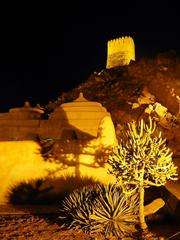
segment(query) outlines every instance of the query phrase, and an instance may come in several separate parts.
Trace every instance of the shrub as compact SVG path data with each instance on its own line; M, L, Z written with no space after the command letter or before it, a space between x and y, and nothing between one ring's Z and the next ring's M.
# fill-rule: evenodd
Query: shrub
M106 236L110 235L119 237L132 235L135 230L135 225L137 221L137 217L138 203L137 195L130 195L128 196L123 193L121 188L114 185L97 185L93 187L88 186L81 189L75 191L65 198L62 204L60 214L60 219L65 221L64 226L65 227L76 229L80 228L87 232L91 232L93 234L102 234Z
M159 187L165 185L167 180L177 180L177 166L175 166L172 160L172 154L173 154L166 144L166 139L162 137L161 132L157 135L155 134L156 126L156 122L149 116L149 123L146 123L143 119L138 122L133 121L130 123L128 123L127 140L125 141L121 141L118 146L114 147L112 153L109 157L109 161L108 161L112 168L109 172L114 175L125 191L135 190L139 190L139 222L141 229L146 229L147 225L145 220L144 209L144 189L153 186Z
M63 227L73 228L78 229L76 228L81 228L86 232L90 230L90 217L93 211L93 205L95 200L95 196L96 194L93 187L89 186L85 186L85 187L75 190L66 197L62 203L61 206L59 219L64 221Z
M132 235L135 231L135 224L137 223L138 199L137 194L130 195L128 196L122 192L121 188L114 185L106 185L104 186L98 186L98 193L97 197L96 202L93 207L93 215L91 215L91 219L93 220L91 228L91 232L99 232L104 233L106 237L110 235L114 236L121 237Z

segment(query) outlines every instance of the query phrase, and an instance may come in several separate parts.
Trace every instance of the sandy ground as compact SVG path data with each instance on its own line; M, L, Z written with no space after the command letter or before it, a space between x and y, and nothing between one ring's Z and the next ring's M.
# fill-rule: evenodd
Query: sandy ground
M85 234L81 232L74 231L68 230L65 231L60 228L57 224L50 221L50 217L45 216L41 216L23 215L20 214L16 215L0 215L0 239L5 240L22 240L26 239L33 240L72 240L88 240L92 239Z
M44 207L36 206L26 208L22 207L15 208L11 206L0 206L0 240L22 240L26 239L33 240L88 240L94 240L95 238L89 236L84 233L71 230L62 230L60 225L57 224L57 206L53 207L49 207L45 206ZM151 225L150 228L151 230L159 235L166 237L172 236L176 232L180 231L180 224L168 223L169 224L157 225ZM177 236L170 239L174 240L180 240L180 235ZM28 210L31 209L31 211Z

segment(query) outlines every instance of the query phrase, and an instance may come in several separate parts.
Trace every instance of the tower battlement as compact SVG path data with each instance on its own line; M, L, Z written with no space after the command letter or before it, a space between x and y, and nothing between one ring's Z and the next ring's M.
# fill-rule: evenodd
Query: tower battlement
M112 68L118 66L128 65L131 60L135 60L135 46L134 41L131 37L127 36L123 37L115 39L108 41L107 46L107 59L106 68Z

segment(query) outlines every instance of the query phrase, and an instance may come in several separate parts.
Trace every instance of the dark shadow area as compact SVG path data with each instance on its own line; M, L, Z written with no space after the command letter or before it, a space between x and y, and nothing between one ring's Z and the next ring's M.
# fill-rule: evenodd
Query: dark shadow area
M148 204L154 200L154 199L161 198L162 198L166 204L155 213L146 217L146 219L149 229L153 232L157 234L168 238L174 235L175 235L172 239L178 240L180 239L180 235L176 233L180 232L180 201L165 188L165 186L160 186L162 187L151 187L146 189L145 192L145 205Z
M14 212L20 216L32 216L40 220L41 219L49 224L57 224L61 226L63 224L58 217L59 217L59 212L62 200L69 194L73 191L82 187L91 185L95 185L99 182L87 177L82 177L80 178L72 176L68 176L64 177L63 177L52 179L54 178L39 179L26 182L19 183L18 185L12 186L7 195L7 197L11 212L10 215Z
M180 239L180 222L172 218L169 218L163 221L155 221L148 224L149 230L156 234L160 236L163 236L167 238L167 239L178 240Z
M56 178L52 178L48 177L44 179L40 179L24 182L22 182L16 185L11 187L7 195L8 202L11 204L16 205L45 205L49 204L50 205L54 205L59 204L62 200L66 196L74 190L89 185L93 185L99 183L91 178L87 177L83 177L65 176L67 177L61 176L63 177Z

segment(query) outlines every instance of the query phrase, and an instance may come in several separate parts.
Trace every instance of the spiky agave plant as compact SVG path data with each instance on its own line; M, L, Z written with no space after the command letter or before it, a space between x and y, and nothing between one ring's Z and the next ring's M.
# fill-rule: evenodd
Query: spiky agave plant
M95 187L89 186L85 186L85 187L75 190L65 198L61 205L60 214L59 218L64 222L63 226L69 228L77 229L80 228L86 232L90 230L91 221L90 216L93 212L93 206L95 199L96 194L95 189Z
M112 236L121 237L132 236L136 230L135 225L138 221L137 215L138 209L138 195L136 194L127 195L122 191L121 187L117 187L116 185L112 185L108 184L110 185L97 186L97 190L98 192L96 200L96 204L93 205L93 214L89 217L92 219L91 226L91 233L101 233L107 237Z

